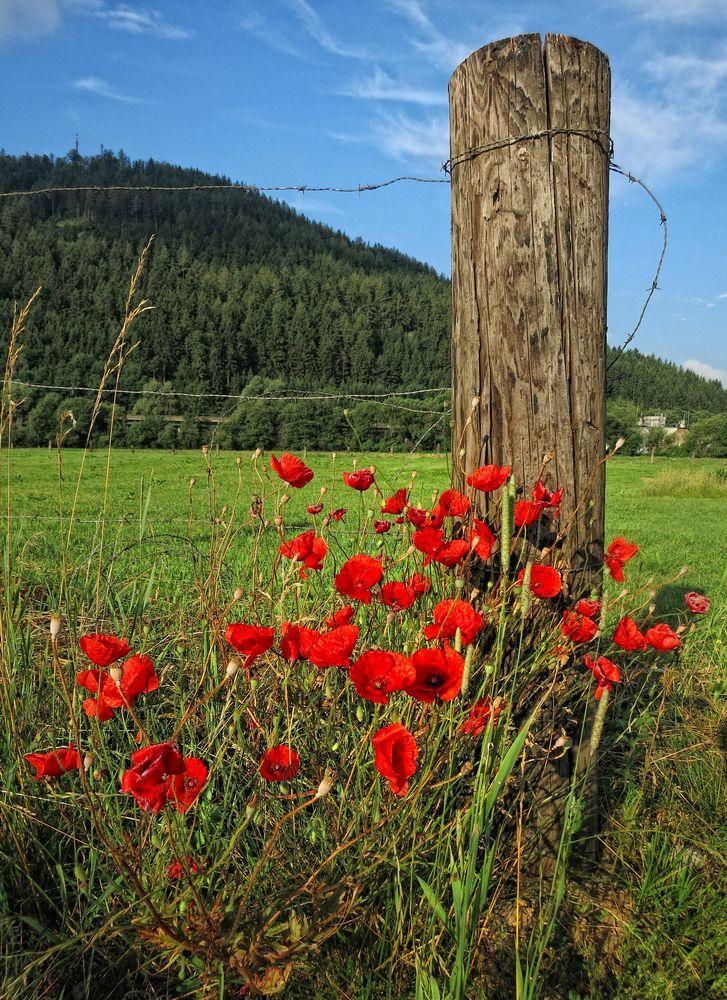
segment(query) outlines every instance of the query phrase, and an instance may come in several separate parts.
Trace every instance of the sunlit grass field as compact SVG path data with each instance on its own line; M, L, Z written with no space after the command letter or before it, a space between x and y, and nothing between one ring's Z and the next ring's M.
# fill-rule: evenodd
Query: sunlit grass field
M640 556L631 564L632 580L662 586L686 564L690 569L676 589L715 593L720 586L727 561L727 480L717 472L727 467L725 461L658 458L618 456L607 465L606 539L622 535L640 546ZM153 573L162 601L184 604L193 587L190 545L203 547L211 529L206 464L201 452L115 451L112 459L103 537L104 563L113 568L108 587L128 585L130 569L137 581ZM62 545L71 511L76 510L67 557L75 573L91 572L98 559L106 472L106 451L88 452L80 491L75 493L82 452L63 451L61 470L55 450L14 449L5 459L2 511L16 542L18 576L39 586L53 586L60 578ZM412 503L426 508L450 479L448 455L344 454L308 454L307 460L316 473L315 484L326 488L323 513L345 505L349 513L331 528L332 536L347 539L359 532L360 515L363 511L364 537L373 537L373 518L379 514L374 494L356 495L343 484L341 472L373 464L381 489L392 491L413 481ZM265 470L266 454L253 464L249 454L239 455L211 450L218 504L227 504L237 523L246 523L252 496L267 498L277 489L276 477ZM305 506L312 502L309 491L291 491L285 519L289 530L298 523L301 531L313 524ZM250 532L242 530L231 549L228 570L232 582L237 568L243 574ZM263 513L270 522L270 546L278 545L269 503Z
M727 995L723 958L727 936L725 726L727 611L725 587L727 500L723 462L615 457L607 467L607 540L622 535L641 549L627 567L627 582L642 614L688 624L679 655L623 657L624 681L608 710L599 763L602 805L598 863L561 883L517 874L517 851L498 863L482 911L460 906L462 893L481 853L482 820L460 806L467 796L505 814L507 795L520 795L517 771L492 795L494 768L472 795L471 783L486 756L460 735L461 704L404 707L401 717L430 741L409 795L399 803L380 786L368 758L369 734L388 718L386 706L357 702L340 676L275 664L247 686L241 673L227 690L218 624L238 614L222 607L240 587L240 616L273 606L281 593L247 589L254 560L270 568L280 543L275 521L283 494L286 537L314 526L306 507L320 499L324 510L349 509L325 531L336 564L353 552L406 551L408 539L374 534L380 499L344 487L341 473L373 464L384 496L412 483L411 502L426 508L450 480L448 455L307 454L314 482L298 493L266 471L269 458L211 452L112 452L108 481L106 452L12 450L1 456L7 606L3 610L6 725L2 762L6 779L0 798L2 869L0 876L0 996L13 1000L125 997L124 975L138 994L152 998L279 995L295 1000L435 1000L483 996L491 1000L719 1000ZM73 636L98 629L132 634L160 664L161 688L144 696L139 714L155 740L165 739L183 713L180 744L210 764L211 781L188 815L147 816L118 792L122 763L135 746L136 721L123 714L104 728L78 714L97 760L86 798L67 774L56 783L34 783L22 758L27 748L45 748L72 735L57 679L82 664ZM255 941L261 918L291 888L340 843L352 844L310 894L277 915L262 948L276 977L256 980L260 993L227 988L215 942ZM333 759L340 778L331 795L280 828L297 790L260 788L257 757L268 743L296 740L308 767L304 780L314 786ZM374 645L417 644L420 621L393 625L375 604L365 609ZM203 943L195 953L150 922L132 877L137 876L170 928ZM692 589L712 597L710 615L692 622L684 611L684 593ZM199 877L169 881L168 866L188 851L201 861ZM309 616L321 615L325 600L321 574L311 574ZM63 609L60 660L47 639L50 614ZM581 657L572 657L560 693L585 683ZM89 822L86 804L95 797L104 814ZM286 566L290 609L298 570ZM458 966L467 969L468 983L451 989ZM538 732L524 755L543 753ZM552 643L533 626L535 649ZM251 890L233 879L252 869ZM187 718L206 680L211 690ZM608 593L616 599L621 587L607 580ZM214 589L220 605L199 596ZM101 829L117 856L97 839ZM251 527L250 507L263 504ZM211 566L211 550L225 557Z

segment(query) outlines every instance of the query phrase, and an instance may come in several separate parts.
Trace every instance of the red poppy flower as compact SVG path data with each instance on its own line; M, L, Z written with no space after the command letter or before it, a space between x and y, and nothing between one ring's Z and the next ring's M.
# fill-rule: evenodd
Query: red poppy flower
M515 525L519 527L531 524L538 520L546 506L545 504L539 501L529 500L518 500L515 504L514 519Z
M464 659L449 643L445 643L444 648L430 648L417 650L412 657L412 663L417 676L405 689L406 693L418 700L427 703L433 703L437 698L442 701L451 701L460 693L464 669Z
M427 520L428 513L425 509L411 507L407 512L406 516L410 523L411 523L416 527L425 527Z
M613 540L610 544L604 559L612 578L618 582L623 582L625 578L623 572L623 564L633 557L639 550L638 546L632 543L627 543L622 536Z
M305 579L306 575L304 567L311 570L321 570L328 547L324 539L317 537L314 531L306 531L288 542L281 543L279 551L284 556L294 561L302 562L303 566L300 570L301 579Z
M412 541L415 547L426 556L424 563L425 568L430 563L435 554L441 551L444 546L444 534L442 529L428 527L416 530L412 537Z
M474 518L472 527L469 538L470 545L476 542L474 550L480 559L486 561L490 556L495 543L495 536L487 524L478 518Z
M367 491L374 484L374 474L368 469L364 468L353 472L343 472L343 479L345 484L352 488L361 492Z
M140 808L147 812L158 813L166 804L169 793L168 776L183 773L185 769L184 759L170 741L144 748L132 754L132 767L125 771L122 777L121 788L122 792L133 795Z
M470 500L460 492L454 489L450 489L442 492L437 503L444 516L449 517L462 517L468 510L470 506Z
M319 636L311 648L308 658L313 665L320 668L337 667L348 668L350 664L350 657L359 635L359 627L354 625L343 625Z
M476 489L486 492L490 492L496 490L509 478L511 471L510 467L505 466L501 467L494 465L485 465L477 469L466 477L468 485Z
M531 567L530 576L530 590L537 598L547 598L554 597L562 591L562 581L559 573L552 567L535 564ZM518 574L516 584L521 587L525 573L524 567Z
M128 644L126 638L120 639L112 635L102 634L91 634L80 637L79 642L80 648L95 665L104 668L132 652Z
M439 603L433 610L434 624L425 627L422 631L426 638L430 640L453 639L459 627L462 645L468 645L473 642L475 637L482 627L484 618L467 602L461 600L451 599Z
M493 699L488 696L478 700L471 709L467 718L460 728L460 732L470 735L475 739L483 733L491 717L494 726L496 725L502 708L501 699Z
M314 472L301 460L288 452L284 452L279 462L274 453L271 452L270 465L274 472L290 486L297 489L301 488L314 478Z
M372 599L371 589L380 581L383 574L383 568L380 561L374 557L363 554L354 556L345 562L334 579L334 586L344 597L359 601L364 604L370 604Z
M322 502L317 504L307 506L307 512L311 514L316 515L322 512L324 506Z
M391 528L391 523L385 520L374 520L374 529L375 533L380 534L387 533Z
M287 745L278 745L267 750L263 755L259 764L259 772L266 781L289 781L297 775L300 765L300 758L297 752Z
M647 630L644 637L646 641L650 646L659 651L668 651L678 648L681 644L681 638L675 633L667 623L660 623Z
M228 625L225 634L225 638L229 644L246 657L243 666L247 670L257 657L272 647L275 635L275 629L241 623L233 623Z
M337 509L330 511L328 516L332 519L336 521L340 521L347 512L347 508L337 508Z
M325 619L325 625L330 629L349 624L355 616L356 611L353 606L349 604L340 609L330 616Z
M646 642L645 638L634 621L628 616L624 616L619 622L613 636L613 642L625 650L630 651L645 650Z
M533 499L542 503L549 508L555 508L557 514L564 495L564 488L562 487L553 492L548 491L541 480L539 479L532 494Z
M106 721L112 717L116 708L133 707L136 697L141 694L155 690L160 686L151 657L134 654L123 664L121 681L117 683L110 675L96 669L79 672L76 677L77 683L91 692L98 694L97 698L86 699L83 704L85 713L91 717L97 717L99 721Z
M560 632L576 644L587 642L595 636L598 631L598 623L587 617L575 611L564 610L563 615Z
M388 703L390 693L402 690L415 679L416 674L410 659L400 653L370 650L361 655L351 666L349 676L359 695L371 701L382 704Z
M385 500L380 509L381 513L394 514L401 514L405 509L407 504L408 492L407 488L401 488L392 496Z
M696 592L690 592L685 594L685 604L689 611L696 614L704 614L708 612L710 608L710 599L707 597Z
M456 539L445 544L433 557L435 562L451 568L459 564L468 554L470 550L470 543L462 539Z
M382 776L388 780L392 792L399 797L404 796L408 788L408 779L416 772L416 760L419 750L413 735L401 723L394 723L379 730L373 737L372 741L375 757L375 767Z
M427 593L431 590L431 582L424 574L416 572L411 576L408 582L408 586L412 588L419 595L423 595Z
M202 790L206 780L208 772L206 767L202 761L194 757L184 758L184 771L170 775L168 779L168 797L178 812L184 813L196 799Z
M400 581L393 581L384 585L379 592L380 599L385 606L396 612L408 609L414 604L418 596L414 588Z
M286 622L281 624L281 652L284 658L290 662L308 659L313 645L320 636L320 631Z
M621 682L621 676L618 666L605 657L600 657L594 662L587 654L584 659L585 664L592 673L597 682L597 687L595 693L596 700L600 700L604 690L613 691L613 684Z
M574 611L589 618L593 618L600 613L602 606L602 602L583 599L580 599L574 606Z
M44 778L59 777L65 772L81 769L81 760L78 752L70 742L67 748L58 748L46 753L35 752L25 755L25 760L36 769L35 780L40 781Z
M185 869L179 861L175 861L165 869L165 876L169 879L177 879L185 875ZM187 855L187 869L190 874L196 874L199 869L197 864L193 859L191 855Z
M425 514L424 526L428 528L441 528L443 524L445 514L443 508L437 505Z

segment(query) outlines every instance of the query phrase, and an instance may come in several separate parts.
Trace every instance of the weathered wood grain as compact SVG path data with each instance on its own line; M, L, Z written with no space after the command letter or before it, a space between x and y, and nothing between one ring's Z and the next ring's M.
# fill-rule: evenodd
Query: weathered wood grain
M519 141L452 164L453 448L457 486L465 490L465 472L485 463L508 464L527 495L534 487L545 454L553 454L544 478L548 487L565 486L561 525L574 516L571 528L555 559L564 569L571 596L578 596L599 583L602 565L605 483L603 467L596 469L605 452L605 376L608 171L608 135L610 120L610 78L607 58L590 44L562 36L529 34L494 42L473 53L457 69L450 80L451 157L454 162L471 148L552 129L596 130L604 139L566 133Z

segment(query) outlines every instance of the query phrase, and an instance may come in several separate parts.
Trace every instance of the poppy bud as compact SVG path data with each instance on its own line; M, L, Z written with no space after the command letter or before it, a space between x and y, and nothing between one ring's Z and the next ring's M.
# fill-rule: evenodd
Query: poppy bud
M464 585L464 579L460 578L459 578L454 581L454 585L456 589L461 591L463 589Z
M244 592L242 588L238 587L234 592L233 599L235 602L240 600L244 596Z
M689 567L687 565L683 565L680 569L678 574L676 575L679 577L686 575L689 571Z
M480 594L481 593L479 589L475 587L471 590L469 599L471 603L475 601Z
M234 677L240 667L240 661L235 657L231 657L227 665L225 673L228 678Z
M288 503L290 499L290 498L287 494L283 494L280 498L280 505L282 506Z
M318 787L315 797L316 799L321 798L330 792L334 784L333 776L327 774L323 778Z
M372 475L374 475L376 471L376 468L373 464L369 466L369 471L370 471Z
M417 471L415 470L413 470L411 474L411 479L413 484L413 480L417 477Z
M85 771L89 771L93 764L95 759L94 755L90 753L86 753L83 762L83 766Z
M543 456L542 463L544 466L554 460L555 456L554 452L549 451Z
M220 518L223 518L227 512L229 508L229 504L225 504L222 509L220 513Z
M273 520L274 525L278 528L280 528L283 524L283 519L281 515L276 514Z
M109 673L113 681L118 685L119 685L122 679L123 673L123 667L117 664L113 664L109 669Z
M648 611L650 615L653 614L656 609L656 605L654 603L650 603L648 607Z
M684 624L680 624L675 630L677 634L682 634L686 629L688 627Z
M358 721L363 722L365 715L363 707L359 704L356 708L355 714Z
M241 456L238 455L236 458L236 466L239 468L241 464Z
M61 618L56 615L52 615L50 619L50 626L49 624L51 638L54 639L58 636L61 628Z
M613 449L614 453L620 449L625 443L625 437L619 437L616 442Z
M196 477L191 477L189 483L189 487L192 488L196 483Z
M335 463L335 461L337 457L337 453L335 451L333 452L332 453L332 459Z
M330 516L326 515L323 520L322 523L322 527L323 529L327 527L330 523Z
M477 409L477 408L480 404L480 399L478 396L474 396L471 401L471 410L473 411Z
M322 486L320 489L320 495L321 497L325 495L327 491L327 487L326 486Z
M262 454L262 449L260 448L255 448L257 449L253 452L252 459L253 461L257 460Z
M209 445L205 444L201 446L201 451L203 455L203 456L207 457L209 453Z

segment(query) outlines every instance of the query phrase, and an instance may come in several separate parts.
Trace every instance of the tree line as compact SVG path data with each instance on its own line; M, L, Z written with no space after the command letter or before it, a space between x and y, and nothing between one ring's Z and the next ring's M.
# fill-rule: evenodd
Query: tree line
M450 447L445 393L378 403L352 400L268 401L251 397L305 394L376 393L435 388L450 385L450 283L433 269L393 250L367 244L303 217L285 205L251 190L150 192L141 187L230 183L224 178L153 161L130 161L122 152L83 157L74 151L64 157L0 155L0 192L54 187L132 185L141 190L50 193L0 200L0 336L5 346L13 302L26 300L38 284L43 286L16 374L26 382L71 386L96 386L119 325L131 272L141 245L156 234L142 289L155 308L143 316L135 333L140 342L124 369L123 388L149 394L120 398L115 431L116 441L140 447L193 447L211 435L229 447L341 447L361 441L367 447ZM727 392L718 384L631 350L615 364L609 384L609 404L626 401L647 412L668 410L694 417L727 414ZM42 446L55 437L59 413L70 409L77 423L65 443L82 443L92 395L29 389L14 421L17 443ZM111 420L104 407L95 435L100 442ZM173 395L179 393L222 394L215 400ZM225 421L213 427L199 418L225 414Z

